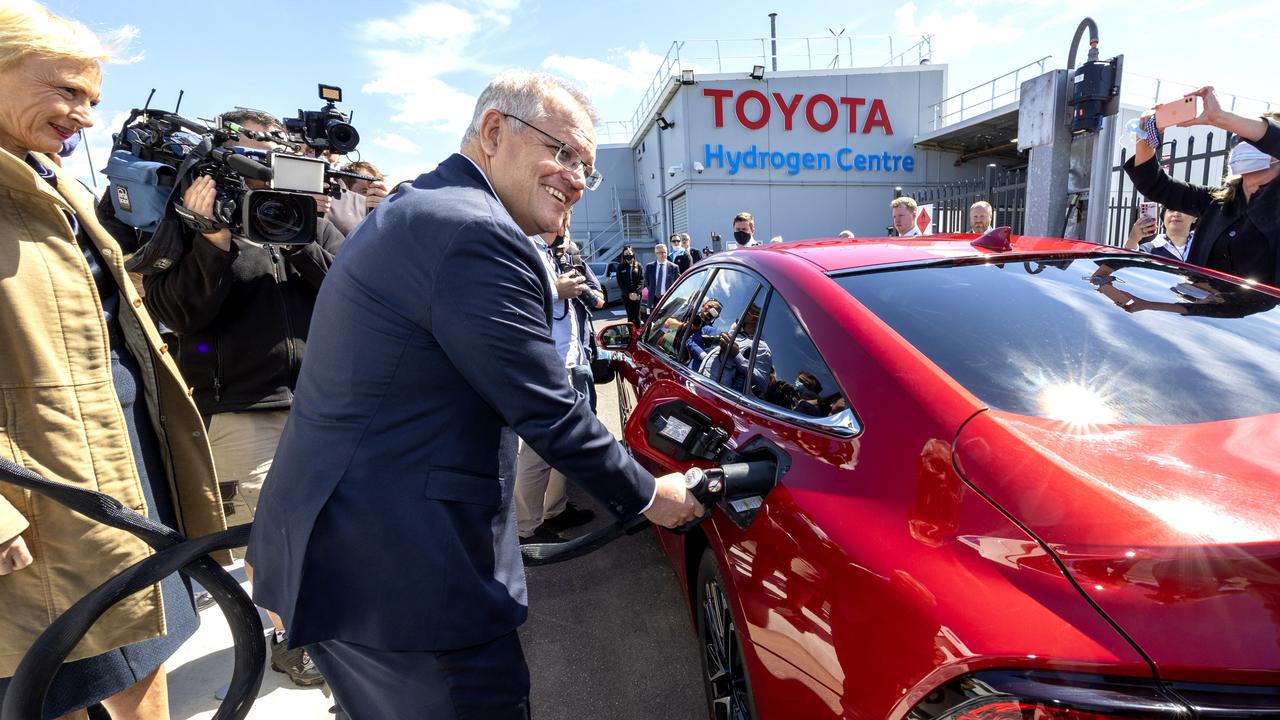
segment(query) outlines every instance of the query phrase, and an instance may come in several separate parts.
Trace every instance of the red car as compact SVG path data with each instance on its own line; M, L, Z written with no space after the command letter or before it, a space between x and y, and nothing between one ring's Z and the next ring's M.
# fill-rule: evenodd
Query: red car
M602 329L601 345L615 350L625 440L633 455L655 474L745 459L776 462L776 485L765 495L726 502L691 534L657 533L685 586L704 652L703 673L712 718L1000 720L1280 717L1280 290L1144 255L1085 243L1016 237L1006 253L976 249L970 234L923 240L829 240L718 253L681 277L640 330L625 323Z

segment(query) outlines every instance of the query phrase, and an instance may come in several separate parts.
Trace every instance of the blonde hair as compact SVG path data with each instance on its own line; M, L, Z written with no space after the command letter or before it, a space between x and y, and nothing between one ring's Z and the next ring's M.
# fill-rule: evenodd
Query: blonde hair
M1239 191L1242 185L1242 178L1238 175L1230 175L1224 179L1224 186L1211 190L1211 196L1213 200L1226 204L1231 202ZM1280 121L1280 112L1269 112L1262 114L1262 118L1276 121Z
M970 205L970 210L981 207L986 209L989 213L993 213L993 209L992 205L988 202L984 200L980 200Z
M37 3L26 0L6 0L0 7L0 69L5 69L32 56L53 59L71 59L89 62L107 62L113 59L120 49L113 43L105 41L80 22L69 20L56 15ZM122 40L132 35L133 29L127 29L119 34Z
M893 199L890 204L891 210L896 208L905 206L914 215L918 208L918 204L913 198L904 196Z

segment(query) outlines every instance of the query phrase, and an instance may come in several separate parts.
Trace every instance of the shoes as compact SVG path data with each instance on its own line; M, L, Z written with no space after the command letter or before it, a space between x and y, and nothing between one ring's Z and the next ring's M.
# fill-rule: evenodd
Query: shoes
M592 510L578 507L573 502L567 502L564 511L552 518L546 519L541 526L556 532L559 532L584 525L590 522L595 518L595 514Z
M197 612L202 611L217 604L216 601L210 593L206 591L200 591L195 594L194 599Z
M271 644L271 666L273 670L287 674L295 685L302 687L309 687L323 684L325 680L304 648L287 649L287 641L277 639L273 637Z
M563 542L564 538L559 535L554 531L548 528L545 522L535 530L533 534L527 537L520 537L519 540L520 545L533 544L556 543Z

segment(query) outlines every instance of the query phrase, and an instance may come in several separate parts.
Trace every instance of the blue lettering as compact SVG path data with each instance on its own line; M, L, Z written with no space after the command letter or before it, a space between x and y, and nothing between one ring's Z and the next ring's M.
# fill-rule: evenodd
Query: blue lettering
M717 145L716 153L712 153L710 145L706 143L704 153L704 163L709 169L713 164L713 158L720 168L724 169L725 152L722 144Z
M784 167L786 163L786 158L781 152L773 152L770 156L770 163L774 169L780 169Z
M910 172L914 172L914 167L915 161L914 156L907 155L903 158L902 165L904 171Z
M821 153L817 155L817 170L829 170L831 167L831 156L827 153Z
M836 161L839 168L846 171L852 170L853 168L845 158L853 152L850 148L842 148L837 152Z
M865 171L867 168L867 160L866 156L862 154L858 154L855 158L854 166L856 170L861 171Z
M803 154L801 159L804 169L811 170L815 169L815 157L814 153L807 152Z
M793 176L798 174L800 170L800 154L793 152L787 154L786 159L787 160L788 174Z
M880 171L883 169L881 165L881 157L878 155L867 155L868 165L868 170Z
M744 153L744 157L741 163L742 167L749 169L755 169L758 167L757 162L757 153L756 146L753 144L748 152Z
M728 174L731 175L735 175L740 168L741 160L741 152L731 152L727 154L730 167Z

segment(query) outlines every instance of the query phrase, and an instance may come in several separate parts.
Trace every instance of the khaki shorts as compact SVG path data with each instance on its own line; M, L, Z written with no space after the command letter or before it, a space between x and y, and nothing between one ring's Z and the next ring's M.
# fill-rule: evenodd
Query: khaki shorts
M288 410L271 410L214 414L210 420L208 434L218 478L221 483L236 482L237 490L230 502L234 512L227 517L227 526L246 524L253 520L262 486L269 470L288 415Z

